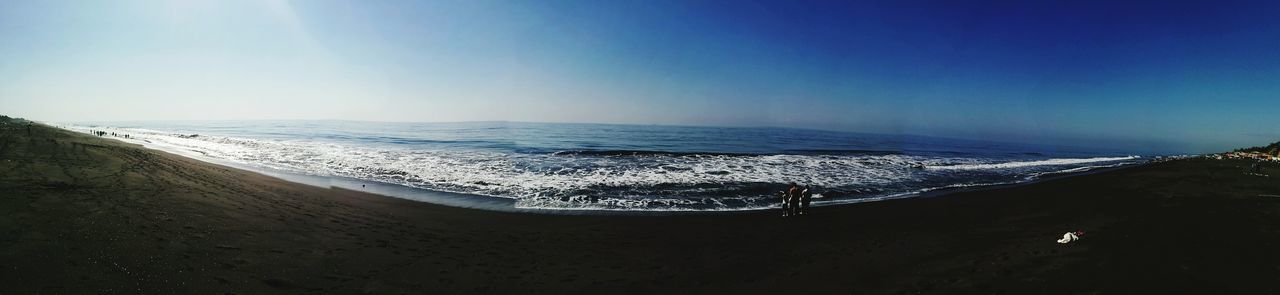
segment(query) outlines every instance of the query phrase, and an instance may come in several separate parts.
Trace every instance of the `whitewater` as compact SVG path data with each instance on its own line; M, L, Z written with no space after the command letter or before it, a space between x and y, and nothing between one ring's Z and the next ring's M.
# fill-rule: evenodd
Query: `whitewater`
M128 136L129 140L155 148L230 163L264 172L343 178L480 197L509 199L517 209L636 211L722 211L762 209L777 206L777 194L789 181L808 186L819 194L816 205L842 204L909 197L932 191L1023 183L1049 175L1067 174L1142 163L1146 158L1134 154L1061 147L987 142L915 136L899 136L792 129L487 122L473 123L389 123L330 121L223 121L215 122L112 122L61 124L74 131L102 130Z

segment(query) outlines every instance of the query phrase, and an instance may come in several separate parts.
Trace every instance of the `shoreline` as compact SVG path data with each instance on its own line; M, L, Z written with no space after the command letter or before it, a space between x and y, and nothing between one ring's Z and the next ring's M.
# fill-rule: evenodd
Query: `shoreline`
M764 293L791 292L883 294L1098 293L1276 293L1280 255L1270 250L1280 244L1280 226L1271 221L1280 213L1280 199L1259 196L1280 194L1280 180L1242 175L1239 161L1185 160L1157 163L1006 188L961 192L933 198L913 198L814 208L811 215L785 219L766 211L705 215L656 216L527 214L458 208L335 188L315 187L63 130L41 127L32 136L15 129L0 128L0 257L0 283L16 293L347 293L518 294L541 293ZM1066 246L1055 242L1066 231L1088 231L1084 239Z
M647 210L625 209L580 209L524 208L517 207L515 198L443 191L347 177L314 175L256 166L217 159L175 148L167 148L139 140L128 140L116 137L102 137L103 139L138 145L151 150L188 158L215 165L244 170L296 183L324 188L338 188L419 202L460 208L519 213L558 215L629 216L715 215L754 212L780 211L781 207L726 209L683 209L679 210L665 209ZM1113 167L1101 167L1078 172L1056 173L1048 177L1035 176L1031 179L1007 183L985 184L970 186L933 188L922 192L908 192L872 197L822 202L815 202L812 206L820 208L915 198L931 198L966 192L998 189L1029 185L1052 180L1142 166L1148 163L1137 163ZM48 127L84 134L78 131L54 126Z

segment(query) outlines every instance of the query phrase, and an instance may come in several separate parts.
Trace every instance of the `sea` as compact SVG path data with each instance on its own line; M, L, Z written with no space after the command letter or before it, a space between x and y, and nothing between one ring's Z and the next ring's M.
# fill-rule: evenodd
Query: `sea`
M502 210L557 212L663 212L760 210L779 207L779 193L793 181L815 193L814 206L855 203L922 196L938 192L1016 184L1110 168L1141 164L1153 158L1149 155L1063 146L1006 143L921 136L856 133L800 129L504 122L405 123L341 121L152 121L55 124L64 128L85 133L95 130L117 133L115 138L207 161L231 165L289 179L306 180L354 189L363 189L420 201Z

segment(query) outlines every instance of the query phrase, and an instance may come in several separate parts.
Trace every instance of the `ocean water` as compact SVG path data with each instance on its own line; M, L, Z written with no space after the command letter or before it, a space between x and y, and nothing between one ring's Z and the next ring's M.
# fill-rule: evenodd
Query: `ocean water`
M789 181L806 185L819 194L814 201L818 206L909 197L932 191L1027 182L1045 177L1141 163L1148 158L1135 154L1086 150L1075 148L909 136L867 134L780 128L742 128L490 122L458 123L395 123L332 121L219 121L215 122L130 122L63 125L75 131L102 130L130 135L131 140L157 148L271 172L354 179L471 196L505 198L518 209L654 211L747 210L777 207L779 193Z

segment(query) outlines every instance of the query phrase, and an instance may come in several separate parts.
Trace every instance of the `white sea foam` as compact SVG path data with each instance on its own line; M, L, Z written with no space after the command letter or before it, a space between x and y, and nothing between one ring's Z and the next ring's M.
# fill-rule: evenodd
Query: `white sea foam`
M1115 164L1078 167L1060 170L1043 172L1037 172L1029 174L1029 178L1038 178L1045 175L1078 173L1090 171L1098 169L1107 168L1111 168L1123 166L1130 163L1115 163Z
M1106 157L1084 158L1067 158L1027 161L992 163L927 166L926 169L943 170L981 170L1004 169L1029 167L1040 166L1052 166L1071 165L1101 162L1110 162L1132 160L1138 159L1140 156L1127 156L1125 157Z
M93 128L74 126L69 129L85 132L105 129L124 134L157 148L255 167L309 175L346 177L442 191L512 198L518 208L635 211L746 210L776 207L778 200L774 194L760 191L759 187L773 187L780 183L797 182L816 187L857 192L858 198L820 198L817 203L828 204L871 201L906 197L934 190L1007 183L952 180L954 170L992 170L1134 160L1137 156L1104 158L1056 159L1016 162L992 162L972 158L899 155L709 155L585 156L548 153L526 154L474 149L429 149L418 146L372 146L348 145L310 140L275 140L187 134L136 128Z

